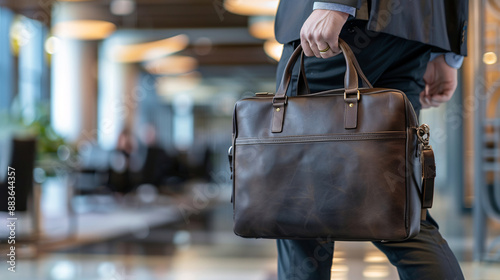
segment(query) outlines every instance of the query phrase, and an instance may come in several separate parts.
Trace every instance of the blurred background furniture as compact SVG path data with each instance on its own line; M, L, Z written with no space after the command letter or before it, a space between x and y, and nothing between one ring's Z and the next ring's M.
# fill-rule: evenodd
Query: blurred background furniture
M7 146L11 153L0 153L0 162L8 164L0 171L3 173L0 179L0 212L2 212L2 216L13 218L19 218L16 222L16 241L30 247L30 251L36 255L39 236L40 232L39 199L39 189L34 188L33 173L35 163L37 142L36 138L30 137L11 137L0 143L5 147L0 147L0 151L5 151ZM9 184L9 176L6 174L9 167L14 169L14 185ZM15 201L15 210L12 215L8 208L9 206L9 201ZM12 189L15 193L15 200L8 200Z

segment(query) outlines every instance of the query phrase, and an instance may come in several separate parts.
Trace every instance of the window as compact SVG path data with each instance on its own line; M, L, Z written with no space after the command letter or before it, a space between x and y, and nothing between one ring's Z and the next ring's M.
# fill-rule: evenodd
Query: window
M6 9L0 7L0 89L0 112L8 110L13 98L14 90L14 59L10 49L10 38L9 38L11 23L14 16L12 12Z
M45 92L47 92L46 87L47 74L46 63L44 48L45 28L40 22L26 18L22 18L18 24L20 24L21 45L19 53L19 90L20 104L23 111L22 113L25 123L28 124L35 120L37 113L37 106L44 100Z

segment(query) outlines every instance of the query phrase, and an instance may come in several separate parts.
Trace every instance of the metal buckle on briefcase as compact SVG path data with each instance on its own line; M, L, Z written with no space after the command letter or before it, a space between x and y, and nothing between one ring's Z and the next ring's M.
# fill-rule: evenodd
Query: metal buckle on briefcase
M361 91L357 90L357 99L359 102L360 98L360 92ZM344 100L348 99L347 98L347 91L344 91Z
M287 97L286 95L282 97L278 96L274 96L273 99L273 106L277 106L286 105L288 100L288 96ZM283 102L279 102L279 99L283 100Z

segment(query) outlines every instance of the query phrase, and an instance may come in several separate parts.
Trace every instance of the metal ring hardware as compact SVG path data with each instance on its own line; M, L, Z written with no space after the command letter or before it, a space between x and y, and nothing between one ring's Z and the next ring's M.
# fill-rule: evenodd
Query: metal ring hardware
M419 140L424 146L428 146L429 145L430 135L430 127L426 124L421 124L417 129L417 135Z
M361 91L357 90L357 99L359 102L360 98L360 92ZM348 99L347 98L347 93L348 92L344 91L344 100Z

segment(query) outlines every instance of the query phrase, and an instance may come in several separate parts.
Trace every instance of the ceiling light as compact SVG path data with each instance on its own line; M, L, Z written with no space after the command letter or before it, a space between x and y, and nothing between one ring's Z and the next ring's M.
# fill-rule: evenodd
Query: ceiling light
M64 21L57 23L53 26L53 34L60 38L65 38L85 40L99 40L107 38L110 35L116 30L116 26L112 23L107 21L97 20L76 20L72 21Z
M58 48L60 45L60 39L54 36L52 36L48 38L45 43L45 51L49 54L54 54L57 52Z
M247 0L225 0L224 4L224 8L228 11L232 13L243 15L275 15L279 4L279 0L255 0L251 1Z
M266 16L254 16L249 18L249 31L251 35L259 39L269 39L274 38L274 17Z
M146 63L144 66L149 73L156 75L174 75L187 73L192 71L196 69L198 65L198 63L196 59L192 57L184 56L168 56L166 57L152 61Z
M174 96L180 93L192 90L196 88L201 82L202 78L200 72L192 72L190 73L173 77L163 77L158 79L158 94L165 96Z
M161 58L182 50L187 47L189 40L186 35L178 35L173 37L157 41L137 44L116 46L113 50L112 56L116 62L131 63L145 61L149 61Z
M28 21L26 17L20 16L16 16L11 26L10 31L10 39L11 49L14 55L18 55L20 51L21 47L27 45L33 35L30 31L28 27Z
M273 39L268 39L264 44L264 50L268 56L272 58L277 61L279 61L281 57L283 49L283 45Z
M491 65L496 63L497 61L497 55L493 52L486 52L483 56L483 62L486 64Z

